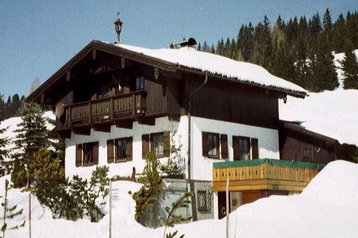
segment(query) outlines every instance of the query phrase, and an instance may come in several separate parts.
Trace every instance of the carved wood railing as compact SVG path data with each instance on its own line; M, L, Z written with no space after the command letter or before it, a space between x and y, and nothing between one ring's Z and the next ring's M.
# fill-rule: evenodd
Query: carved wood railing
M229 179L229 183L232 189L239 191L245 190L268 189L295 191L301 191L323 167L323 165L303 162L268 159L258 159L260 160L222 162L214 163L213 172L213 180L214 190L219 191L224 191L227 179Z
M65 127L68 128L75 126L87 125L106 122L115 121L126 119L135 118L145 115L146 107L146 92L141 91L117 96L111 97L88 101L74 104L66 106L65 110L66 112L66 116Z

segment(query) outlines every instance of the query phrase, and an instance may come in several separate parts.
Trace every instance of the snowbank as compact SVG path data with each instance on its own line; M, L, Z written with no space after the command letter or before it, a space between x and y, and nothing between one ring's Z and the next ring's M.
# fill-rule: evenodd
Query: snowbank
M341 237L358 237L358 189L358 164L342 161L334 161L329 164L317 175L300 195L288 196L273 196L261 199L253 203L242 206L230 215L230 237ZM75 222L58 219L52 219L50 213L39 205L35 197L32 197L32 237L45 238L81 237L85 238L98 237L109 237L109 213L98 223L91 223L87 220L79 220ZM112 203L112 237L163 237L163 228L153 229L146 228L138 224L134 219L134 208L135 204L129 193L137 191L141 185L126 181L113 182ZM178 234L185 234L185 238L212 237L226 237L226 226L225 219L220 220L214 219L178 225L168 231L178 230ZM26 226L17 230L7 232L5 237L28 237L29 226L28 219L28 193L24 193L19 190L11 190L10 195L10 202L17 204L19 208L24 208L24 212L17 222L27 219ZM4 178L0 178L0 190L3 195Z

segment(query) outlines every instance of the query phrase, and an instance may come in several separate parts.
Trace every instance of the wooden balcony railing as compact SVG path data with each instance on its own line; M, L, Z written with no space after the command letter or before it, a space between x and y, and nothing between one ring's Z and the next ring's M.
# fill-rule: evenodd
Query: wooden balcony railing
M145 115L146 107L146 92L140 91L122 95L83 102L70 105L66 106L65 110L66 114L65 128L70 128L74 126L85 126L93 124L97 124L128 119L133 119Z
M213 187L214 191L225 191L227 178L229 179L229 185L230 191L261 190L274 190L297 191L302 191L303 189L311 180L323 167L325 165L303 162L269 159L260 159L256 160L234 161L213 163Z

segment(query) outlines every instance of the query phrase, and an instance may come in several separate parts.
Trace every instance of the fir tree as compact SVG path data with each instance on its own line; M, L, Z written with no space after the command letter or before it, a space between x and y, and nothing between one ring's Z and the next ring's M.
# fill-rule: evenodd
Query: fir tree
M17 134L16 138L15 143L19 152L16 157L19 163L23 165L19 168L25 168L28 182L28 187L30 184L30 182L33 177L31 173L30 163L34 154L42 147L47 148L49 145L48 134L46 126L46 122L43 117L43 113L39 105L34 103L24 103L20 111L20 115L22 120L19 125L19 129L15 131ZM14 184L17 188L18 184L13 181Z
M311 63L310 68L312 73L310 79L308 86L307 84L307 89L315 92L319 92L325 90L333 90L339 86L338 79L334 62L334 57L328 47L328 42L322 35L320 38L320 44L318 49L315 55L311 57Z
M326 38L327 41L329 45L328 44L329 49L332 49L332 42L333 26L329 9L326 9L326 11L323 18L323 32L322 32Z
M4 95L2 94L0 94L0 121L4 120L5 118L5 108Z
M3 215L2 220L3 218L3 223L1 227L2 237L3 238L5 238L5 234L6 230L11 229L17 229L25 226L25 220L20 224L9 227L8 228L7 220L10 219L17 217L22 214L23 210L23 209L18 210L16 205L9 207L8 194L8 193L11 188L9 181L6 178L5 183L5 191L4 200L1 204L3 207Z
M148 209L152 208L158 205L160 200L161 193L163 188L162 179L159 173L159 161L157 157L153 152L148 152L145 158L146 160L144 169L141 178L140 176L140 181L143 185L140 190L133 194L133 198L136 202L135 211L136 211L135 218L137 221L146 226L146 223L144 215L149 211ZM160 223L159 221L158 214L152 214L153 218L150 222L155 224Z
M6 128L1 129L0 127L0 160L1 161L2 161L7 157L9 156L9 153L7 149L6 148L6 147L8 143L9 142L7 138L2 136L1 135L2 134L5 132Z
M341 13L333 26L333 34L332 38L333 44L333 50L338 53L344 52L344 51L346 47L346 42L345 42L347 38L346 35L346 22L344 17Z
M347 89L358 89L358 60L356 55L352 49L350 48L345 51L345 56L342 62L342 68L344 72L343 74L345 78L344 79L344 88Z

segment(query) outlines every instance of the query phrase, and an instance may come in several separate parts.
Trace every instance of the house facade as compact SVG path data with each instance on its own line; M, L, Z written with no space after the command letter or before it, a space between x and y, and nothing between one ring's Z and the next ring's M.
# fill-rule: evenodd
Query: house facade
M222 190L213 190L213 164L219 162L253 160L261 158L280 159L278 99L286 100L287 95L302 98L306 96L305 90L300 87L270 74L261 67L247 63L239 62L216 55L197 51L190 45L186 45L185 49L164 49L154 50L93 40L29 96L26 100L52 106L57 118L55 132L60 137L66 138L65 168L66 176L71 178L75 174L88 178L97 166L106 165L110 166L110 176L126 177L141 173L145 164L145 155L149 152L154 152L164 166L169 158L174 160L182 170L178 180L166 179L165 187L173 200L185 190L193 192L193 201L190 213L194 220L218 217L220 212L219 202ZM172 146L177 148L175 155L167 149Z

